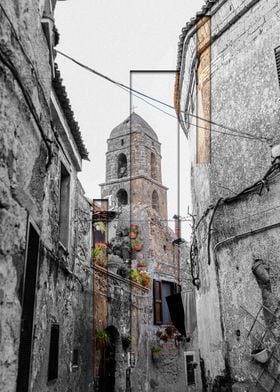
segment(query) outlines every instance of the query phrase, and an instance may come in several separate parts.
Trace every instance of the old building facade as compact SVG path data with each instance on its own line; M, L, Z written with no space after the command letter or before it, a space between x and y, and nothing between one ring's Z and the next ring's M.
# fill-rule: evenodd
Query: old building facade
M195 216L191 257L193 276L193 282L196 286L198 331L198 341L201 358L204 362L204 391L209 383L216 388L236 388L233 390L279 390L279 384L279 280L278 256L279 242L279 134L278 130L279 114L279 17L280 7L278 1L219 0L207 1L201 12L183 28L178 51L178 75L175 94L175 102L179 120L188 138L192 157L191 179L193 212ZM262 351L262 359L255 355Z
M103 222L107 220L107 235L102 239L109 241L107 265L100 265L100 260L95 263L95 284L94 294L100 310L95 313L95 335L100 334L99 327L109 332L110 338L113 342L114 360L110 362L114 375L114 380L105 390L103 384L100 390L124 392L125 391L183 391L186 385L184 342L179 341L177 334L170 325L171 319L167 303L165 298L179 291L180 271L178 247L174 244L175 235L168 226L167 215L167 188L162 185L160 143L155 132L145 120L133 112L129 117L112 131L108 140L108 149L106 157L106 181L101 186L102 201L107 200L108 206ZM98 352L99 362L95 364L96 374L101 367L104 374L108 374L108 368L100 366L102 360L111 354L106 350ZM122 344L125 337L130 337L131 345L127 349ZM96 208L96 225L100 227L100 208ZM165 331L169 325L170 337Z
M92 277L90 253L91 208L76 174L82 169L82 159L87 159L88 155L72 111L58 70L54 63L54 47L58 39L53 17L56 0L25 1L18 2L0 1L0 95L0 148L1 152L0 207L0 352L0 390L4 392L23 391L88 391L92 381L91 352L88 352L88 342L91 338L92 292Z

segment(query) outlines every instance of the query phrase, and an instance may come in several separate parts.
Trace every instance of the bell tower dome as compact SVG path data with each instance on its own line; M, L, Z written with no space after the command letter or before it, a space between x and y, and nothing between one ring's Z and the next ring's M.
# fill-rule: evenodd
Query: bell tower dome
M150 206L157 211L163 219L167 219L167 188L162 185L161 166L161 145L155 132L147 122L141 117L133 112L129 117L116 127L112 131L107 141L108 147L106 155L106 176L105 183L101 184L101 197L106 198L110 197L115 205L128 205L132 203L137 203Z

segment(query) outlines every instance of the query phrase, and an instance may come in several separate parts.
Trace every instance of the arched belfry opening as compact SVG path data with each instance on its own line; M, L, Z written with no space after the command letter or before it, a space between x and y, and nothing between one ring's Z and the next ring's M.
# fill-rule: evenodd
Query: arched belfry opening
M127 192L123 189L120 189L117 193L116 195L119 207L121 205L127 205L128 203L128 196Z
M150 158L151 177L156 180L158 179L157 176L157 170L156 157L154 153L152 151Z
M159 211L159 198L158 193L154 190L152 194L152 208L155 209L158 213Z
M125 154L121 153L118 155L117 166L117 177L119 178L126 177L127 175L127 158Z

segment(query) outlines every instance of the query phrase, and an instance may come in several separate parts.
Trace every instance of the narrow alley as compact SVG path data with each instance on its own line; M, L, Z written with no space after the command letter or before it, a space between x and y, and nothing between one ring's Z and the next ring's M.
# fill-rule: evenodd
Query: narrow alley
M200 0L194 3L188 0L121 1L107 2L48 0L0 0L0 339L0 392L280 392L280 273L279 260L280 238L280 0Z

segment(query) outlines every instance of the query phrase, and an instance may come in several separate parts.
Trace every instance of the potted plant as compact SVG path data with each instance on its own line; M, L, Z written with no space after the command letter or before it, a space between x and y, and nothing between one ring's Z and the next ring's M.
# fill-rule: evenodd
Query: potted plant
M148 266L146 262L144 261L140 261L142 262L138 262L137 265L137 269L139 272L142 271L146 271Z
M162 342L167 342L169 338L169 336L165 333L164 333L160 336L160 340L164 341Z
M138 232L138 225L131 224L130 227L130 238L132 239L136 239Z
M130 278L133 282L138 283L140 283L140 279L139 274L137 270L138 269L131 269L130 272Z
M107 263L107 245L108 244L104 243L99 242L101 243L96 243L92 250L92 255L94 262L103 267L106 267Z
M162 348L160 346L156 345L154 346L152 346L151 349L152 357L152 361L156 363L157 362L159 361L160 355Z
M105 233L106 229L106 227L105 223L101 221L98 221L94 223L94 227L96 231L101 231L101 233Z
M146 287L150 284L151 278L147 271L139 270L141 271L138 271L140 279L140 284L141 284L145 287Z
M156 336L159 338L162 336L163 332L159 327L156 332Z
M269 357L267 349L261 344L259 344L259 345L256 349L252 350L251 355L253 359L260 363L264 363L263 364L267 362Z
M109 343L109 337L108 333L105 330L99 329L97 330L96 331L96 348L98 349L102 349L106 347Z
M137 238L131 241L131 245L132 249L138 252L142 250L143 242L142 244L142 239L138 238L137 240Z
M165 330L167 335L171 338L175 334L176 330L176 329L173 324L174 323L169 323L169 324L166 328Z

